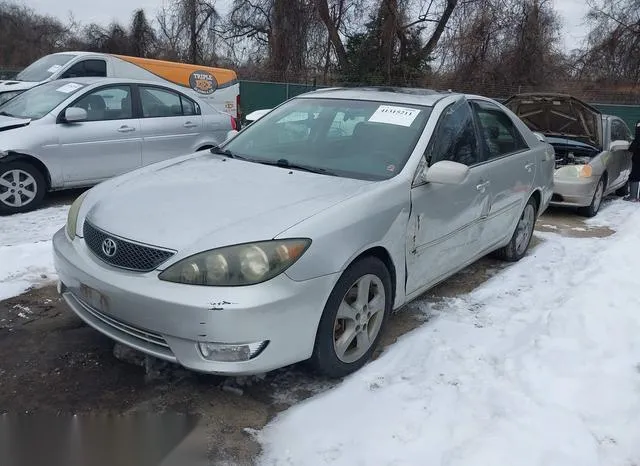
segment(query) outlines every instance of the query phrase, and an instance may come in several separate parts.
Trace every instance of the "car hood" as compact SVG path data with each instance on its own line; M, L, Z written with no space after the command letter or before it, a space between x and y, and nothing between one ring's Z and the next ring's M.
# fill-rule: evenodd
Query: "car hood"
M11 80L0 80L0 93L10 91L27 90L40 83Z
M583 142L577 140L571 139L555 136L546 137L548 143L555 147L567 147L576 148L595 151L599 151L599 148L593 145Z
M602 113L590 105L570 95L558 94L529 93L515 95L505 101L504 105L517 115L532 131L536 131L548 136L560 136L579 139L593 146L602 147L601 129Z
M0 132L22 127L29 125L31 121L30 119L9 117L0 115Z
M139 176L130 176L107 192L102 193L88 211L87 218L91 223L111 234L136 241L179 251L196 251L245 242L271 239L290 227L370 186L373 182L322 175L218 157L208 153L150 170L143 169Z

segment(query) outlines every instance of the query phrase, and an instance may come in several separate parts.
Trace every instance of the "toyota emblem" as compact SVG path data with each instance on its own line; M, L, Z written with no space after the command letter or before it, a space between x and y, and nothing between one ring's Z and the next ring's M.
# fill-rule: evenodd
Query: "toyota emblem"
M117 246L116 242L112 239L110 238L106 238L102 243L102 251L105 255L106 256L111 258L112 257L116 254L117 250Z

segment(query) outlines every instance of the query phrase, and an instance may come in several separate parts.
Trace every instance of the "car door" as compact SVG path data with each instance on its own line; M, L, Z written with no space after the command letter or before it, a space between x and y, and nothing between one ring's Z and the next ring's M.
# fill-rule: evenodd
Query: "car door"
M480 141L483 147L483 160L480 162L486 166L486 175L489 182L490 209L486 218L482 234L484 244L491 246L501 242L505 237L512 234L512 230L522 212L532 190L535 179L536 163L536 156L529 146L509 115L494 103L482 100L472 100L472 106L480 131Z
M627 180L630 174L631 168L631 153L627 150L619 151L609 152L608 158L605 162L609 177L609 187L613 188L623 185ZM630 142L632 140L631 133L626 124L620 118L612 117L610 125L610 136L608 139L608 146L614 141L622 140ZM608 151L609 147L604 148Z
M91 183L119 175L140 167L141 163L141 139L140 122L133 112L131 86L118 84L100 87L89 91L72 103L69 107L79 107L87 111L87 120L82 122L66 123L59 118L58 128L59 138L59 156L63 164L65 185L71 185Z
M411 295L439 281L473 260L485 246L480 243L482 220L488 211L488 187L485 167L479 163L480 150L476 128L469 103L463 98L443 111L417 173L421 173L424 166L430 166L441 160L449 160L469 165L470 175L461 184L453 185L426 183L418 176L411 189L411 208L407 236L407 272L406 293Z
M139 90L142 112L141 126L142 130L142 164L146 165L174 157L187 154L197 149L195 146L203 128L200 106L191 99L175 91L159 86L146 86L139 86Z

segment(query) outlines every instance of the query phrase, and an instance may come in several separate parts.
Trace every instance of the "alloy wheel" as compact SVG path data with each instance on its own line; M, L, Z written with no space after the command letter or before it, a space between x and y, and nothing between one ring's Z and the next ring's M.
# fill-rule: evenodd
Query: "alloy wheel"
M535 220L535 210L533 204L527 204L524 210L517 226L516 239L516 252L519 256L525 251L528 246L534 228Z
M26 171L19 169L11 169L0 175L0 201L7 206L15 208L26 206L32 202L36 197L38 193L38 188L37 183L34 177Z

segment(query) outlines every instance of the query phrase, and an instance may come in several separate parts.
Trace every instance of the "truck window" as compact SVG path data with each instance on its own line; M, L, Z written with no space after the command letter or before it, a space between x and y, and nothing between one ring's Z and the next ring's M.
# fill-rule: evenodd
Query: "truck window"
M77 63L72 66L61 76L62 79L66 78L89 77L106 77L106 61L97 59L87 59L89 60L84 60Z

